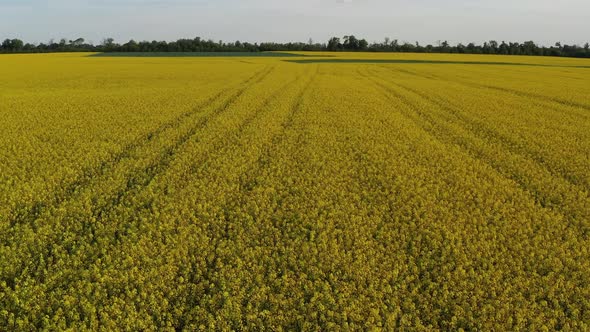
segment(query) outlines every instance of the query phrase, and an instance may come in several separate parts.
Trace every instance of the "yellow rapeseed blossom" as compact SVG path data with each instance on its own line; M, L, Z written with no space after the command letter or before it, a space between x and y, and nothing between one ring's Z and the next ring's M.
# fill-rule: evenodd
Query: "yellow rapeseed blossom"
M308 53L301 57L152 58L94 57L84 54L0 55L0 330L225 330L268 331L439 330L518 331L590 330L590 65L587 60L534 57L418 54Z

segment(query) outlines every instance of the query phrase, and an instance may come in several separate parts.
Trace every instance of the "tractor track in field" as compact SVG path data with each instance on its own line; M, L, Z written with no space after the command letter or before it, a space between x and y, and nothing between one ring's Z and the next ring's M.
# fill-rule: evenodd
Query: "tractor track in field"
M239 182L240 194L239 192L240 199L234 199L240 201L244 195L254 189L245 185L249 178L257 176L267 163L272 153L272 147L284 140L284 135L287 129L291 127L293 122L294 116L300 111L303 97L310 87L315 78L315 74L305 85L297 95L295 98L295 103L287 114L278 132L272 137L268 143L264 145L263 150L259 157L254 160L251 166L246 171L242 172ZM209 267L214 266L217 257L214 257L208 264ZM229 233L229 228L225 224L224 231L225 237L227 237ZM232 206L226 202L223 207Z
M127 179L127 185L115 195L114 199L109 200L105 206L94 209L93 215L97 216L98 221L102 220L105 214L113 208L122 202L124 197L128 196L130 192L139 190L150 184L156 176L164 171L174 159L174 157L191 138L196 135L199 130L204 128L208 125L210 121L227 111L232 104L248 90L251 86L259 83L269 76L274 69L272 68L254 80L250 80L245 82L244 86L236 92L219 107L214 110L210 115L201 119L186 133L184 134L170 146L160 153L161 158L151 165L138 172L132 177Z
M221 106L216 108L208 117L200 119L191 129L161 153L161 158L157 161L139 171L131 178L127 178L127 185L117 192L112 194L106 202L106 204L92 207L91 215L93 216L92 220L80 220L82 232L88 232L92 234L92 243L96 246L96 234L97 224L103 223L105 219L111 211L133 193L139 192L150 184L156 176L166 169L166 168L172 161L177 152L201 129L205 127L212 120L223 113L241 96L254 84L258 83L265 79L275 68L271 68L263 73L258 73L250 79L240 85L242 87L231 95ZM75 255L77 251L75 248L69 247L73 244L63 243L59 238L64 235L60 233L52 235L58 238L42 239L51 243L60 243L71 254ZM36 257L40 255L46 259L51 259L53 252L49 246L42 248L43 252L29 253L32 257ZM126 236L131 225L124 225L123 229L117 231L114 235L114 240L119 240ZM35 269L36 259L30 260L27 266L23 266L20 270L28 270ZM92 258L86 257L85 261Z
M224 211L224 217L226 221L222 227L223 229L221 238L215 240L215 242L211 245L215 248L211 251L213 252L213 256L207 263L207 271L215 271L215 265L218 259L216 252L219 245L219 239L229 239L229 233L230 233L228 220L227 207L232 205L227 202L225 202L222 209L220 209ZM286 90L288 86L290 86L299 80L299 77L289 83L279 90ZM265 144L266 148L273 144L273 138L271 138L270 143ZM252 118L245 120L250 124L255 117L250 117ZM215 230L209 227L208 231L215 234ZM293 112L291 111L287 114L287 118L290 118ZM270 98L265 103L267 107L272 98ZM259 159L259 157L252 163L256 165ZM193 280L195 281L199 278L193 277ZM284 91L280 91L277 95L281 94ZM208 290L206 290L205 294L208 294ZM300 93L298 96L302 95ZM306 87L302 88L305 89Z
M258 118L271 110L270 103L278 98L301 78L298 77L281 86L270 94L257 108L253 113L246 117L238 126L231 138L227 140L221 139L210 146L207 150L202 152L198 161L192 163L193 167L186 173L180 181L188 181L187 176L192 173L197 171L210 156L210 151L220 151L224 149L229 149L229 146L234 146L244 131L249 126ZM90 229L86 228L85 231L95 232L94 224L104 222L105 218L109 217L108 213L124 202L126 197L129 197L133 193L138 193L148 186L151 182L160 172L155 172L155 170L161 171L165 170L169 161L167 160L159 164L154 168L149 168L145 170L149 175L144 181L124 192L120 192L116 199L110 200L108 204L92 213L98 217L92 223L88 225ZM134 224L132 219L120 223L123 227L115 232L112 237L115 242L111 245L115 248L126 241L122 240L128 237L129 231ZM100 258L100 256L87 256L81 259L85 262L85 266L92 266L93 262ZM135 212L139 214L141 210L149 209L149 206L140 206ZM226 224L225 230L226 236L229 231ZM225 106L221 111L228 109Z
M47 210L58 206L65 202L74 198L78 192L91 185L94 180L105 175L119 164L125 159L131 157L134 152L150 143L156 138L167 130L176 128L189 118L201 112L203 108L209 104L217 101L232 88L227 88L207 99L198 106L193 108L170 121L163 124L154 130L143 135L131 143L127 145L119 152L109 159L104 161L97 167L86 170L80 178L72 183L64 187L58 194L54 195L55 198L49 202L36 202L24 213L16 215L10 222L10 229L17 225L35 221L40 216ZM253 81L262 79L271 73L272 69L266 70L262 70L256 73L244 81L238 84L238 86L247 86ZM243 87L240 91L246 90ZM195 130L199 128L192 128Z
M586 183L581 183L573 176L569 174L563 174L546 165L550 165L544 157L532 151L525 150L516 142L502 134L486 126L480 122L469 118L468 116L461 114L459 109L455 106L448 105L435 98L415 89L400 83L384 79L385 81L413 94L423 99L439 108L449 112L439 116L445 120L452 122L458 121L462 123L462 127L477 137L489 142L494 142L513 154L521 156L526 159L530 159L554 176L564 180L574 187L581 187L586 193L590 192L590 186Z
M297 81L297 78L283 85L268 96L255 111L243 120L232 133L232 137L226 140L220 139L214 142L205 150L201 152L196 160L192 161L188 171L183 173L181 178L175 180L183 183L190 180L188 177L202 167L213 151L220 151L228 146L233 145L239 140L239 137L250 124L266 112L270 110L269 106L271 102L277 98L293 84ZM126 197L141 191L152 183L156 176L162 173L169 165L177 151L181 149L183 144L187 142L189 138L175 145L173 149L164 154L164 158L142 172L145 176L138 176L138 180L133 182L134 184L119 191L114 199L108 201L108 204L97 208L93 211L93 215L97 217L95 222L100 222L108 217L108 213L124 202ZM218 110L220 114L226 110L243 92L236 94L232 101L226 103L223 107ZM115 238L120 239L125 237L130 226L128 222L121 233L115 234ZM149 205L144 207L140 207L136 210L149 209ZM207 126L205 122L201 127Z
M380 68L384 68L390 71L397 71L402 73L420 78L431 80L438 80L453 83L480 90L481 88L494 90L509 94L515 95L520 97L524 97L528 100L533 102L537 105L545 107L557 112L564 112L564 108L558 108L557 104L562 107L572 107L590 110L590 105L589 105L567 101L557 98L545 96L527 92L485 84L475 83L464 79L458 80L453 80L433 74L423 74L404 69L383 66L379 66ZM568 115L586 120L590 118L590 116L586 113L575 113L569 110Z
M287 90L301 78L297 77L283 85L264 100L260 107L243 121L233 133L234 134L229 143L234 145L238 140L238 136L240 136L247 127L251 125L254 121L269 110L268 108L271 102L276 99ZM188 173L191 174L195 172L200 164L201 163L192 163ZM209 151L221 149L223 144L219 143L220 147L216 145Z
M468 83L477 87L491 89L523 97L537 99L555 103L566 106L580 108L586 110L590 110L590 105L580 103L572 101L565 100L558 98L538 94L519 90L501 87L491 85L474 83Z
M207 260L207 268L208 274L204 276L200 276L192 275L190 279L192 282L197 283L207 280L213 280L212 276L208 273L214 273L216 264L220 258L217 254L217 249L220 244L220 240L226 240L230 238L229 216L226 208L233 206L232 202L242 202L245 198L255 187L248 185L253 183L251 179L257 177L271 158L272 148L284 140L286 131L293 125L294 119L297 113L301 111L301 107L304 95L308 92L317 74L317 71L303 87L294 99L296 101L287 114L278 132L272 136L268 143L265 144L259 157L255 159L247 170L245 170L239 178L239 194L223 204L224 217L226 221L222 228L222 236L216 239L212 246L215 248L212 250L213 256ZM203 290L205 295L213 295L213 290L207 287ZM208 230L214 233L213 229Z
M230 96L221 107L216 108L214 112L207 117L202 119L186 134L185 134L170 147L163 152L160 160L156 165L152 165L144 169L140 174L145 176L137 175L127 181L125 188L116 193L106 204L92 209L92 215L96 217L94 220L83 220L81 224L82 230L92 232L94 239L96 224L104 218L105 213L113 207L122 202L123 198L132 190L138 190L141 184L147 185L173 158L176 151L185 143L201 128L205 126L213 118L222 113L252 85L262 81L275 69L271 69L256 74L238 86L244 86ZM49 259L53 256L53 251L49 245L42 248L43 252L29 252L28 255L35 258L28 261L28 264L22 266L17 270L22 271L35 269L35 265L39 256ZM3 233L0 239L0 243L8 242L8 239L18 237L18 227L12 227L10 232ZM50 243L58 243L70 252L74 250L60 240L43 238L39 240L45 241L49 239ZM60 200L54 207L74 199L75 195L73 194L67 199ZM63 237L65 234L60 233L52 235L55 237ZM35 215L28 220L34 221L39 216ZM7 284L12 286L12 281L7 279ZM13 254L18 255L21 250L16 250ZM26 251L30 251L30 248L22 248ZM42 225L42 227L52 227L49 225Z
M301 107L303 102L303 98L310 88L319 72L316 71L295 99L295 103L291 109L281 127L280 132L275 135L269 144L265 146L262 153L256 161L251 169L247 170L241 178L239 188L249 192L253 190L256 184L255 179L270 161L272 157L272 147L281 144L285 139L285 134L287 130L293 126L295 116L301 111Z
M573 211L569 211L568 205L559 204L559 205L546 206L544 200L551 200L546 194L536 189L532 188L522 179L518 176L512 175L501 167L485 158L482 153L457 139L442 134L433 128L439 128L446 132L450 130L441 126L437 121L423 111L410 100L397 92L385 84L380 82L366 74L359 73L377 87L388 100L399 102L401 101L417 114L413 116L404 111L400 111L403 115L415 124L422 130L431 135L444 144L450 144L458 146L470 156L474 159L479 160L493 169L499 174L515 183L535 201L538 205L549 209L565 217L574 215ZM552 175L553 173L535 162L538 167ZM463 127L474 136L480 138L473 130ZM577 189L577 187L564 179L560 177L558 177L573 187L569 189ZM513 154L527 159L526 156L509 150ZM427 125L422 124L419 120L425 121ZM588 199L587 194L584 198ZM572 192L576 190L567 190Z

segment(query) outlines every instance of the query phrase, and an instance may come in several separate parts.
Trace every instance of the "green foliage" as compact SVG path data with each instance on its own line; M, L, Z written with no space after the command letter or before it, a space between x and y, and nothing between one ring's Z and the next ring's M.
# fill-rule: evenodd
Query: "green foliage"
M370 44L364 39L357 39L353 34L342 38L334 37L330 38L327 43L315 43L310 39L309 43L297 42L289 42L285 43L271 42L251 43L238 41L227 43L220 41L206 40L199 37L192 39L180 39L171 42L163 41L136 41L132 39L125 43L121 44L116 43L113 38L106 38L98 45L84 42L84 38L79 38L72 40L61 39L59 43L52 40L48 43L32 44L24 44L20 39L6 39L0 46L0 53L38 53L61 52L106 52L110 54L123 53L137 53L141 54L152 53L168 53L172 54L185 53L254 53L276 51L356 51L418 53L492 54L505 55L554 56L585 58L590 58L590 46L587 42L583 46L575 44L570 45L558 43L549 47L536 44L532 41L518 42L498 42L494 40L478 45L474 43L451 45L446 41L440 42L436 45L421 45L417 42L413 43L405 42L400 44L397 39L393 40L386 38L383 43L375 42Z

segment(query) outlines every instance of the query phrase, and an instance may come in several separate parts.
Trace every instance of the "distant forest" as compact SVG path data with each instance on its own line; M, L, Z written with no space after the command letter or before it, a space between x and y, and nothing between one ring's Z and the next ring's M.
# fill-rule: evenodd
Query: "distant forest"
M118 44L111 38L104 39L100 44L96 45L86 42L84 38L73 40L64 39L37 44L26 43L18 39L5 39L0 46L0 53L38 53L61 52L253 52L276 51L352 51L387 52L442 53L478 54L553 56L590 58L590 44L586 42L584 46L557 43L549 47L536 45L533 41L519 42L503 42L491 41L478 45L474 43L450 45L447 41L437 43L437 45L421 45L417 43L400 42L396 39L385 38L383 42L368 43L365 39L358 39L352 35L341 38L333 37L326 43L315 43L311 40L307 43L298 42L280 43L268 42L264 43L228 42L208 40L197 37L193 39L181 39L172 42L160 41L145 41L137 42L133 40L123 44Z

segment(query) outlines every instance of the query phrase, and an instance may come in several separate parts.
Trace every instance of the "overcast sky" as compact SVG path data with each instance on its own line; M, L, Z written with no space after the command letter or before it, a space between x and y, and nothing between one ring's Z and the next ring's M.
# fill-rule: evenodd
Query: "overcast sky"
M51 39L84 37L87 41L99 42L106 37L113 37L118 42L125 42L130 39L141 40L172 40L197 36L226 41L307 41L310 37L315 41L325 42L331 36L355 35L371 41L381 41L386 37L412 42L431 43L446 39L453 43L481 42L488 40L524 41L531 40L546 45L553 45L556 41L581 44L590 41L590 0L294 0L120 0L0 0L0 38L18 38L31 42L46 42Z

